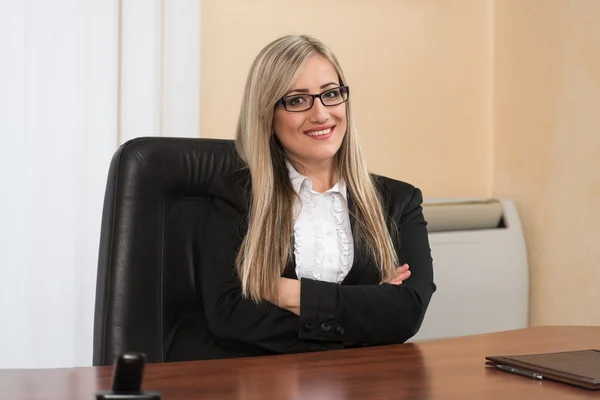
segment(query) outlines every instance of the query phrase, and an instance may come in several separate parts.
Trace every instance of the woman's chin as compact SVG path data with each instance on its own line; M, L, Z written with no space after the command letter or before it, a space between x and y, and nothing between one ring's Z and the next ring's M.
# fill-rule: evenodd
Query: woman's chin
M304 161L308 163L311 163L315 164L328 162L335 158L335 157L337 153L337 149L334 149L334 151L330 151L324 152L324 151L307 154L303 157Z

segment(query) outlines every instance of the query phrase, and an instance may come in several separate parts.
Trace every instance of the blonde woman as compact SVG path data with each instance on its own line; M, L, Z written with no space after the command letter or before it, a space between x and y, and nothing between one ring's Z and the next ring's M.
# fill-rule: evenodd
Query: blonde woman
M401 343L412 337L419 329L435 287L426 226L421 207L422 197L420 190L406 183L368 173L351 115L350 89L339 64L331 50L315 38L304 36L286 36L267 45L256 58L248 75L237 127L236 147L247 168L215 180L211 187L211 211L205 231L201 277L204 307L212 340L205 350L206 358L292 353L360 346Z

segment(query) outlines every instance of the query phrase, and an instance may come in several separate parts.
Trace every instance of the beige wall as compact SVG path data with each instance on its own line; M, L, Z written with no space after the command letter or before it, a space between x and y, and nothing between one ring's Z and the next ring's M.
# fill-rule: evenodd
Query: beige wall
M305 0L299 3L286 1L211 0L203 2L202 23L201 132L204 137L233 138L244 82L251 62L261 48L276 37L291 33L308 33L321 39L331 46L340 60L350 84L356 120L369 166L372 171L410 182L422 188L426 196L487 195L490 190L491 163L489 159L491 115L490 91L491 85L491 0L452 1L346 0Z
M600 195L600 2L596 0L539 0L533 1L504 0L496 2L495 19L494 107L495 113L494 136L494 167L493 194L515 199L524 223L531 267L531 323L536 324L600 324Z
M205 137L232 138L246 73L254 56L267 42L287 33L311 33L328 43L337 54L351 83L356 119L371 170L420 185L426 197L449 196L498 196L515 199L523 221L531 263L531 324L600 324L600 268L595 265L600 256L600 199L600 26L600 0L419 0L353 0L288 2L284 1L209 0L203 2L202 21L201 133Z

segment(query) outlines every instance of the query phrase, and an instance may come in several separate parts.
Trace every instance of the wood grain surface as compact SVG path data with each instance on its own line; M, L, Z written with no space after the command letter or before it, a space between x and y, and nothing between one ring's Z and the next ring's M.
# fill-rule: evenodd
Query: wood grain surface
M600 327L537 327L526 329L466 337L369 348L280 356L146 365L144 389L161 392L163 400L205 399L268 400L308 399L312 400L381 399L566 399L600 398L600 391L591 391L545 380L538 381L502 372L485 366L485 355L511 355L595 348L600 348ZM0 370L0 399L61 399L93 399L95 391L110 388L111 367L87 367L83 368L35 370Z

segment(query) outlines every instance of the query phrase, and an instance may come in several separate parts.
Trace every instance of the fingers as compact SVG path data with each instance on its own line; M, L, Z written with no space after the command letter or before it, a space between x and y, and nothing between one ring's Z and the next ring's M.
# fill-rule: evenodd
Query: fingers
M393 276L389 279L385 281L381 282L382 283L387 283L391 284L396 285L402 284L402 282L410 277L411 273L408 264L405 264L400 267L396 269Z
M397 268L396 269L395 273L401 273L407 271L409 269L409 265L407 264L403 264L403 265Z
M410 271L407 271L403 273L390 281L388 282L391 284L392 284L396 285L401 284L410 277L411 273Z
M411 272L410 272L408 264L405 264L400 267L396 269L395 274L392 278L392 280L396 280L399 279L404 280L409 277Z

